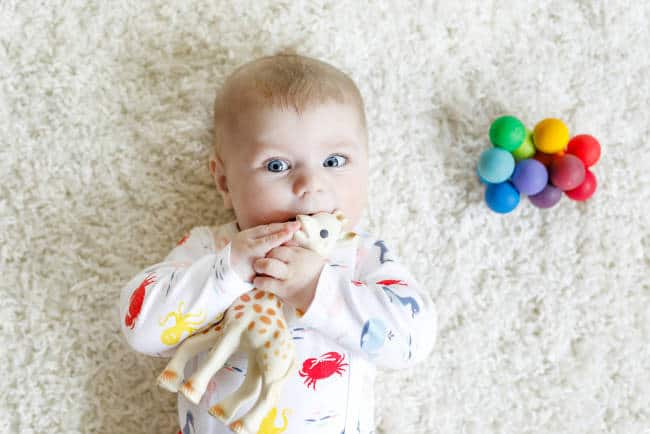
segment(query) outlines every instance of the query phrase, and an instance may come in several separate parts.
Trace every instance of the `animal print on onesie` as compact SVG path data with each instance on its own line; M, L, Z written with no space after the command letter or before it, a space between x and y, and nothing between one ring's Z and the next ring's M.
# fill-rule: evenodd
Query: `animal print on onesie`
M255 434L265 416L277 403L283 383L293 373L298 371L299 365L295 357L292 337L283 314L283 303L276 295L255 288L237 299L229 308L207 327L186 339L178 348L167 366L158 378L158 385L172 392L180 392L192 402L198 404L212 376L221 368L234 352L240 349L247 353L248 363L245 379L239 389L209 409L210 413L238 433ZM340 211L333 213L319 213L312 216L298 215L296 219L302 225L292 238L302 247L310 249L326 258L335 247L356 243L359 237L353 232L342 233L342 227L348 222ZM210 349L208 357L189 379L180 381L186 363L197 354ZM252 398L261 384L261 390L255 403L243 417L231 423L230 421L242 404Z

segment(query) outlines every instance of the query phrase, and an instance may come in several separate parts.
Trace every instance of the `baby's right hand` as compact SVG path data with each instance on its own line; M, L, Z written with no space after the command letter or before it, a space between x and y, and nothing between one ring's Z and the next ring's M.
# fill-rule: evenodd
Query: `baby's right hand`
M294 233L300 228L300 223L295 221L262 225L238 232L231 240L231 266L238 275L246 282L251 283L257 274L253 269L253 263L259 258L264 258L269 251L274 248L281 245L292 238Z

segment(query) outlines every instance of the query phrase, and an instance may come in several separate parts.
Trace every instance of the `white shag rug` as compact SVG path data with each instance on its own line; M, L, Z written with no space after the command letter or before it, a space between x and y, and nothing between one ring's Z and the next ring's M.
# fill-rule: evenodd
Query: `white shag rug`
M337 65L356 79L366 100L371 140L370 204L364 219L368 229L394 246L430 292L437 305L440 327L437 346L427 362L409 371L381 372L377 388L377 432L386 434L475 433L650 433L650 149L650 5L645 1L379 1L124 1L75 0L27 1L0 1L0 336L0 433L173 433L176 429L175 398L155 386L155 377L166 361L136 354L126 346L119 331L116 305L121 286L141 268L161 260L190 227L229 220L210 181L207 163L211 133L211 108L215 89L235 66L288 45ZM520 117L529 128L545 117L563 118L573 133L592 133L603 143L603 155L595 169L600 185L596 195L584 204L564 199L553 210L537 210L525 198L514 213L498 216L487 209L475 173L477 158L488 145L487 133L492 120L503 113Z

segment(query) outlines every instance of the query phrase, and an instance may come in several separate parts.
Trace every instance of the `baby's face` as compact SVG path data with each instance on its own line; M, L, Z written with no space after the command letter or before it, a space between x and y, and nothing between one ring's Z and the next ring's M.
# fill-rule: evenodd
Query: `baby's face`
M341 210L349 221L344 229L351 229L357 224L367 203L368 160L367 155L367 134L354 105L331 102L307 108L300 116L292 109L269 108L257 109L238 120L237 124L228 128L224 138L227 142L223 149L222 158L225 168L219 169L219 161L213 157L210 162L211 171L227 207L232 206L241 230L264 224L287 221L299 214L310 214L323 211L330 212Z

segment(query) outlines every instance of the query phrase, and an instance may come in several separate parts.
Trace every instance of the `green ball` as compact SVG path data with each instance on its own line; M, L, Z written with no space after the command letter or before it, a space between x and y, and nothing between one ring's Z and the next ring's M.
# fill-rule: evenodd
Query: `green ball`
M517 162L521 160L531 158L535 155L536 151L533 143L532 132L526 128L526 133L525 138L522 144L512 152L514 157Z
M490 128L489 135L491 143L495 146L511 152L518 148L524 140L526 135L526 128L520 120L512 116L503 116L496 119L492 124Z

